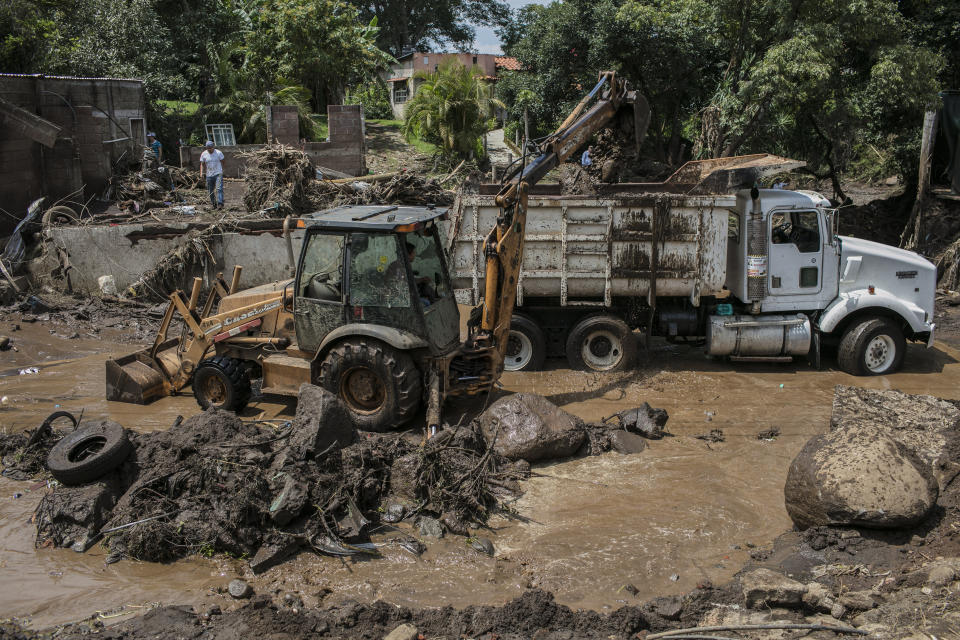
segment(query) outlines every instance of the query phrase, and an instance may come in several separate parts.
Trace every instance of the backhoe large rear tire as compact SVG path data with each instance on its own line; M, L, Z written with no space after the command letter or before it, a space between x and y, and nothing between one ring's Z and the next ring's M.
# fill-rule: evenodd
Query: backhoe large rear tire
M230 411L238 412L245 408L251 396L251 383L249 373L241 360L222 356L215 356L204 360L198 365L194 374L192 385L196 401L204 411L211 406Z
M357 429L365 431L384 432L401 425L415 416L420 406L422 395L421 375L413 360L408 354L381 343L369 340L348 340L333 347L321 363L319 381L320 386L337 395L346 405Z

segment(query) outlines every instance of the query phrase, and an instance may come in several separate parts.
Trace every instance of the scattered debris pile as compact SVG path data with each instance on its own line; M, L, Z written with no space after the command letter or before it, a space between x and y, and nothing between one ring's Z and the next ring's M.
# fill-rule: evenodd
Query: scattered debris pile
M128 221L131 215L145 214L151 209L169 208L175 205L200 205L208 203L208 198L201 182L199 172L192 169L176 167L145 161L142 169L125 174L112 176L108 192Z
M194 274L205 273L208 262L213 264L217 262L208 244L214 238L224 233L224 224L212 224L204 229L191 231L184 235L180 243L162 257L156 265L146 271L133 283L128 288L124 294L132 298L141 298L159 301L166 300L169 293L178 289L189 290L189 284Z
M243 201L249 212L267 211L276 216L299 215L335 206L349 204L405 204L409 205L436 204L452 204L454 192L443 189L438 181L410 173L398 173L332 180L318 179L316 168L307 154L294 148L281 145L268 145L247 154L247 190Z
M51 449L66 434L62 430L54 429L53 425L64 426L69 423L75 428L77 421L73 414L63 411L58 411L50 415L37 429L11 434L0 434L0 462L3 468L2 475L18 481L30 480L45 473L47 457Z
M524 477L528 469L509 463L489 448L472 426L448 430L417 448L400 434L366 434L358 440L340 400L312 384L301 387L296 419L273 430L214 408L175 425L169 431L129 435L133 451L120 467L89 485L57 488L40 503L36 516L38 545L71 546L82 550L104 537L113 553L150 561L167 561L193 554L227 553L251 558L251 568L259 573L304 547L337 556L376 551L364 543L367 525L388 515L395 520L425 516L440 518L450 532L465 534L484 523L502 494L520 490L515 481Z

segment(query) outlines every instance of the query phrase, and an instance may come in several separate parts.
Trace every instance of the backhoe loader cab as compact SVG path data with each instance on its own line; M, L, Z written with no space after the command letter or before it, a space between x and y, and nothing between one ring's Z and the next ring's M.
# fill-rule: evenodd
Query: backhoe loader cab
M350 336L375 338L405 352L420 349L437 356L452 349L459 343L459 318L435 221L446 214L446 209L386 206L345 206L302 218L300 223L306 230L293 288L293 313L299 350L311 352L324 351L331 343Z

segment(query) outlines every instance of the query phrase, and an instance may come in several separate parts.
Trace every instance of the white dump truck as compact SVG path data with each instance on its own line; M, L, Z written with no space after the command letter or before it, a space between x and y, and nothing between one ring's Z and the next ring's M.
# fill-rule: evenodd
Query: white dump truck
M643 185L610 185L610 194L561 196L556 185L540 185L529 194L525 246L506 364L507 370L537 370L547 356L565 356L573 368L610 372L630 366L637 354L639 335L703 340L707 354L741 360L787 361L803 355L819 366L821 344L835 344L840 368L854 375L880 375L896 371L902 363L907 339L932 345L936 271L934 265L914 252L837 234L838 212L817 192L743 188L732 195L692 195L641 192ZM499 209L494 201L494 185L482 185L478 193L462 195L453 209L448 237L453 282L459 303L476 305L484 291L483 233L493 225Z

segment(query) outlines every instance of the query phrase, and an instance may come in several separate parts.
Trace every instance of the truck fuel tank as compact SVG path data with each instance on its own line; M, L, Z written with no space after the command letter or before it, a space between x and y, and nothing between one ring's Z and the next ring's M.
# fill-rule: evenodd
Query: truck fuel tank
M775 357L804 355L809 352L812 332L811 324L809 318L801 313L793 315L736 315L730 316L712 315L708 317L706 336L706 354L717 356L752 357Z

